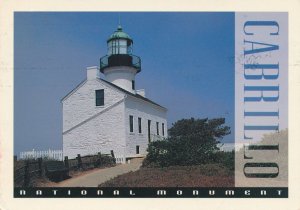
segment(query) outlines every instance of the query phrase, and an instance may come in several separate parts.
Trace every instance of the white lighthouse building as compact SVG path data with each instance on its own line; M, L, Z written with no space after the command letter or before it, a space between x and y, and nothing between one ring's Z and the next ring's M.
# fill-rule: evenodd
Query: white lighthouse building
M87 78L70 92L62 99L63 111L63 151L64 155L74 159L79 153L81 156L99 153L111 153L112 150L117 157L131 158L145 156L149 142L161 139L167 137L167 109L147 98L144 90L135 90L135 77L137 73L141 72L141 61L139 57L132 54L132 50L133 40L123 31L120 25L115 32L111 35L107 41L108 49L107 55L100 59L100 68L96 67L87 67ZM104 74L104 78L100 77L100 72Z

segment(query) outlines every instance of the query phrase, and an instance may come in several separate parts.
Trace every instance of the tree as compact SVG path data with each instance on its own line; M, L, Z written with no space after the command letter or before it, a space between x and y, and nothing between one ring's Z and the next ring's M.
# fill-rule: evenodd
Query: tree
M208 120L208 118L202 119L196 119L192 118L190 119L183 119L178 121L173 124L172 128L169 129L169 133L170 137L190 136L195 134L202 138L203 137L212 136L210 137L217 138L221 138L226 135L230 134L230 127L222 125L225 123L225 118L217 118Z
M149 144L148 150L148 154L145 161L144 165L151 164L162 166L179 165L186 165L201 164L210 162L214 161L215 157L215 152L220 149L216 146L224 136L230 134L230 127L224 125L225 121L225 118L207 119L209 118L201 119L196 119L192 118L190 119L184 119L180 120L173 124L172 128L169 129L169 138L163 141L153 142Z

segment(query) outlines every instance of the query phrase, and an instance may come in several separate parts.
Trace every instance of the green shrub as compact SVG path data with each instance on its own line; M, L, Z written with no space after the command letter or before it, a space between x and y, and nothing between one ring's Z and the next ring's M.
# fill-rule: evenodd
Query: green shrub
M233 151L227 152L221 151L219 151L215 153L213 161L216 163L220 163L221 164L228 169L232 171L234 170L235 162L234 163L235 159L235 152Z
M165 167L178 165L181 166L195 165L204 164L215 163L219 163L230 170L234 170L234 152L226 152L214 150L209 150L205 144L204 145L196 146L187 139L182 140L173 140L167 139L169 140L150 142L148 149L148 154L143 162L143 167Z
M184 166L191 165L195 165L211 163L216 163L224 161L223 165L230 164L230 155L226 155L222 153L217 152L219 149L217 145L222 137L230 133L230 129L228 126L224 126L225 120L224 118L210 119L212 120L204 119L196 119L192 118L190 119L184 119L177 121L169 131L170 135L168 139L160 141L151 142L148 147L148 154L143 163L143 167L164 167L178 165Z

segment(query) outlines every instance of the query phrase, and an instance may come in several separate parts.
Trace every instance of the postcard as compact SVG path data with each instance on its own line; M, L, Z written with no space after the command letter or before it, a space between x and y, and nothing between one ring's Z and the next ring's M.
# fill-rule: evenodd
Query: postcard
M297 36L300 31L294 27L299 23L292 5L299 10L299 3L291 1L281 9L278 1L268 8L265 2L260 10L252 6L228 4L228 8L211 9L212 3L201 9L201 0L195 8L185 5L168 9L167 4L158 10L147 4L135 10L120 5L99 3L87 8L80 4L71 5L66 3L59 10L50 4L17 5L5 3L1 13L1 52L6 55L1 60L1 92L6 105L1 108L1 170L0 209L24 209L24 204L30 209L38 209L43 206L47 209L99 209L133 208L197 209L203 205L210 209L224 208L216 203L221 200L225 208L240 209L280 208L299 209L299 191L299 167L297 155L297 134L299 75Z

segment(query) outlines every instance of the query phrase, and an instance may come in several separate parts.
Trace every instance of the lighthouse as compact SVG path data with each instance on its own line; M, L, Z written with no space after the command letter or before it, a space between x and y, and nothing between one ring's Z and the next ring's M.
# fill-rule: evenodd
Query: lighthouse
M107 53L104 57L100 58L100 71L104 74L107 81L112 83L132 93L135 93L135 75L141 71L141 60L139 56L133 55L133 41L128 34L123 31L123 30L120 24L114 33L108 38L107 43Z
M106 41L107 47L107 54L100 58L100 66L87 67L87 76L85 80L79 84L62 99L63 111L63 153L70 158L75 158L79 153L81 156L96 154L100 152L103 154L109 154L113 151L117 162L124 163L129 159L133 158L144 157L147 153L148 146L152 141L163 140L167 137L167 108L146 97L144 89L140 90L136 90L135 85L135 77L137 73L141 72L141 59L137 56L133 54L133 39L119 26Z

